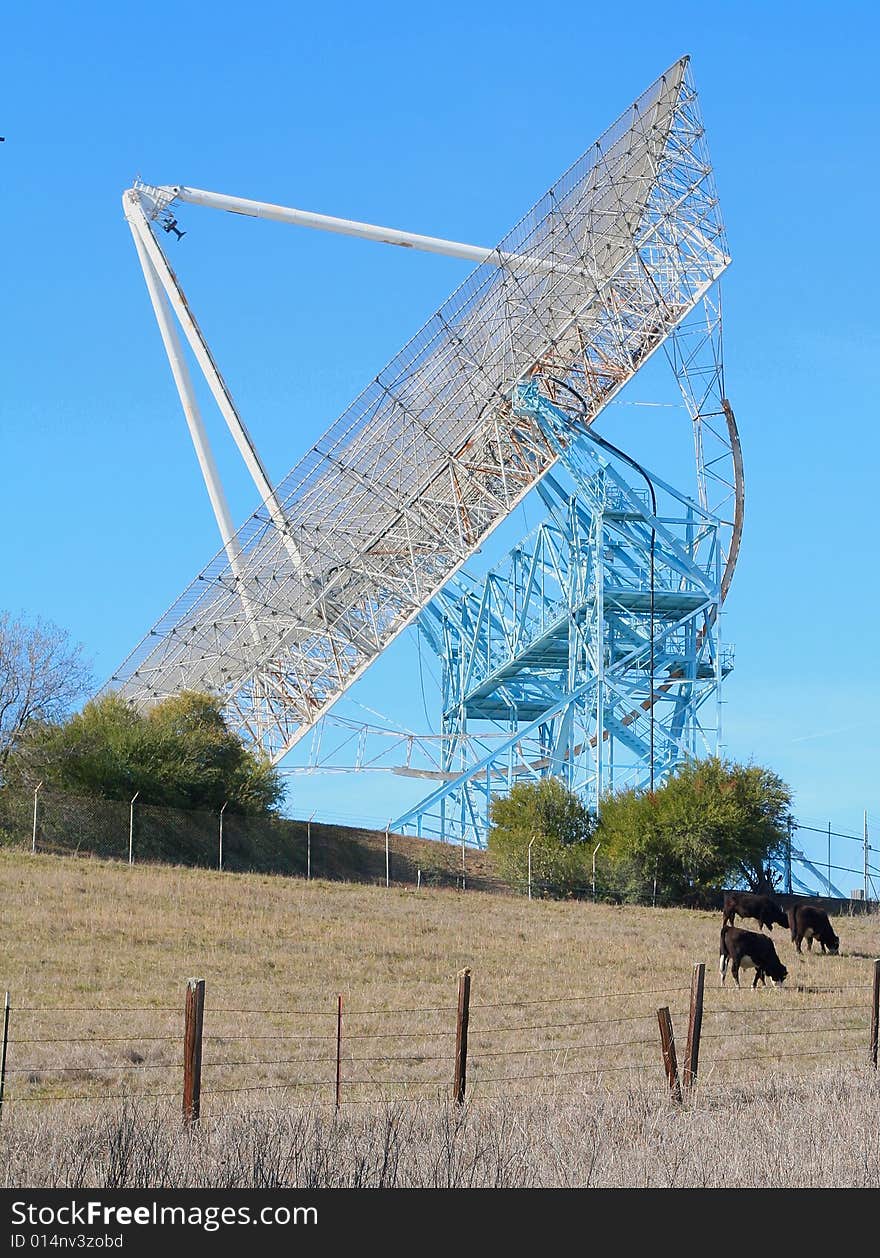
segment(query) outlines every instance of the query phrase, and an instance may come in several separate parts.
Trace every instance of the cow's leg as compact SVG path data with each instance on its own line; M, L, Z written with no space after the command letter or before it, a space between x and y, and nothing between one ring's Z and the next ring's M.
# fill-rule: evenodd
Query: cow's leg
M735 982L738 987L740 986L739 981L739 968L740 968L738 960L734 960L732 964L732 974Z
M820 940L820 944L821 948L823 954L826 954L827 950L824 942Z
M724 986L726 975L729 958L728 958L727 954L721 954L719 958L719 968L721 979L721 985Z
M807 937L808 951L812 951L813 940L813 936L810 935Z
M798 953L802 953L802 936L795 939L796 948Z

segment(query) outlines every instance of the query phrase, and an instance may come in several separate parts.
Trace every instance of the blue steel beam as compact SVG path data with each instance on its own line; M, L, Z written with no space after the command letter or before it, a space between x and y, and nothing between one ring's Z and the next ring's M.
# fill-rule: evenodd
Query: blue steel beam
M575 490L566 490L557 476L547 476L537 490L548 512L546 519L480 582L463 574L440 593L421 619L426 638L440 656L443 673L442 732L450 737L444 769L459 772L393 824L458 841L485 842L491 793L508 790L518 780L555 773L599 808L603 791L614 784L645 785L650 765L648 733L653 735L657 780L701 746L710 751L718 732L704 726L698 714L731 666L720 656L716 632L720 574L717 534L720 521L660 478L651 477L663 500L653 514L619 468L601 454L587 433L571 442L571 418L539 393L534 382L519 389L517 404L536 416L550 441L564 428L568 444L560 453ZM479 724L507 735L480 756L471 750Z

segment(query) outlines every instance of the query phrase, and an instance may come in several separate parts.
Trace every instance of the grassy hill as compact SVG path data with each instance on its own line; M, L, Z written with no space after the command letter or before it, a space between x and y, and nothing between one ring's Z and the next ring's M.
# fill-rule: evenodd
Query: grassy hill
M571 1106L573 1097L639 1096L648 1107L666 1104L657 1033L656 1008L669 1005L682 1054L692 967L699 960L708 963L700 1095L708 1099L716 1088L760 1099L762 1084L834 1066L834 1081L849 1080L854 1098L877 1077L865 1067L872 958L880 952L880 925L876 916L838 918L841 956L798 955L779 929L773 937L791 976L784 990L718 987L717 956L720 913L544 901L472 891L367 885L112 862L0 850L3 938L0 985L12 993L11 1038L2 1131L11 1161L34 1146L35 1124L50 1122L51 1131L78 1130L89 1112L106 1118L121 1091L165 1109L162 1123L175 1125L179 1114L183 992L190 975L206 979L203 1113L219 1122L272 1105L309 1123L315 1113L333 1114L336 994L343 994L343 1113L379 1119L387 1103L445 1108L452 1072L457 972L468 965L473 974L468 1090L477 1105Z

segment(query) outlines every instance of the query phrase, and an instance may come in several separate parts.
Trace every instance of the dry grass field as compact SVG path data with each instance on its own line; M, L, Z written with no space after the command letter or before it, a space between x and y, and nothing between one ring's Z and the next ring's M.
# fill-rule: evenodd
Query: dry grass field
M12 993L7 1090L0 1128L0 1150L6 1185L144 1183L298 1183L644 1184L715 1182L714 1149L729 1141L730 1105L761 1120L751 1142L766 1143L765 1154L737 1182L781 1166L799 1140L802 1182L878 1183L878 1087L867 1057L872 958L880 953L878 917L837 918L841 956L799 955L783 931L773 933L790 978L784 989L718 986L719 913L528 900L473 891L383 887L57 857L0 851L3 938L0 985ZM668 1004L682 1053L692 966L707 962L706 1004L699 1087L683 1107L670 1105L661 1068L656 1009ZM194 1134L179 1123L183 991L190 975L206 979L202 1122ZM473 972L468 1106L462 1115L449 1105L457 973L465 965ZM343 994L342 1111L334 1116L336 994ZM783 1117L793 1098L807 1107L809 1138L786 1128ZM827 1149L827 1132L839 1133L839 1156Z

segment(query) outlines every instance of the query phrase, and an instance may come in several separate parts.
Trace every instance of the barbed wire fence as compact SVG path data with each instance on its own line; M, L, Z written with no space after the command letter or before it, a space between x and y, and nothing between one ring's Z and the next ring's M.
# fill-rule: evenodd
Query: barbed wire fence
M230 812L225 805L218 812L157 807L135 797L129 802L80 797L39 786L31 792L0 788L0 844L53 854L86 855L134 863L159 862L237 872L279 873L311 879L351 880L390 885L434 886L539 896L559 894L558 882L527 871L501 878L482 850L392 833L389 823L379 830L307 818L255 817ZM806 879L819 889L808 893L824 895L846 876L862 885L849 888L850 898L875 903L880 889L880 850L870 842L867 813L862 835L793 821L790 836L805 834L826 851L799 852L790 842L784 893L806 889ZM641 903L663 903L663 890L657 879L646 877L638 895ZM576 885L567 881L562 893L576 898L596 898L597 885L594 877ZM859 858L847 864L832 858L832 840L859 845Z
M459 974L457 1001L368 1009L337 995L323 1008L255 1007L206 1003L205 981L191 978L186 987L182 1028L179 1005L16 1005L6 992L0 1068L0 1123L9 1108L76 1104L96 1108L125 1100L181 1106L185 1122L198 1122L205 1097L217 1113L230 1098L272 1098L276 1107L304 1109L323 1106L338 1113L346 1108L445 1099L457 1104L520 1095L560 1094L576 1080L600 1083L638 1077L665 1087L676 1102L698 1083L749 1078L769 1066L819 1057L877 1069L880 960L875 960L865 981L836 986L799 985L757 1005L746 994L722 988L706 993L704 963L695 964L689 985L471 1001L471 970Z

